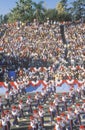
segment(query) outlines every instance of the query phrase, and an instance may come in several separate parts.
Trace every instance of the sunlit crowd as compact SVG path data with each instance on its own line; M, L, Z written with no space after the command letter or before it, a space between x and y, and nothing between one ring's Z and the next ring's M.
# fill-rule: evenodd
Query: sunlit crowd
M46 113L44 104L48 104L48 112L50 115L50 122L54 124L56 130L73 130L75 124L79 124L78 126L79 130L85 130L85 126L81 122L81 114L83 114L82 118L85 119L85 100L82 98L85 97L85 40L85 24L83 23L76 24L68 23L61 23L54 21L54 22L47 20L48 21L40 25L35 19L33 23L26 24L19 21L11 24L5 24L0 28L1 32L5 29L3 33L0 33L1 36L0 41L0 53L3 53L3 58L0 59L0 64L3 68L4 65L4 79L8 84L8 88L4 98L5 106L0 96L0 107L2 123L2 130L10 130L14 126L19 127L19 123L20 119L27 120L26 115L27 114L31 113L30 120L30 125L28 126L28 130L36 130L44 128L45 116ZM56 94L56 90L55 81L58 80L65 80L68 79L70 80L75 79L84 81L82 85L77 87L76 91L73 87L74 83L71 87L69 93L64 93L60 96L61 95ZM47 86L43 87L42 91L41 93L37 92L32 99L28 93L27 97L26 90L27 84L29 80L35 81L39 80L43 80L47 82ZM12 89L9 83L9 79L7 74L10 69L15 71L17 75L15 80L18 84L17 89ZM63 43L62 34L60 28L61 24L64 28L66 43ZM53 101L48 99L52 97L53 95ZM24 97L28 99L24 103ZM12 76L10 80L15 81ZM81 103L77 101L81 99ZM34 102L34 107L32 106ZM65 107L61 107L61 105L64 106ZM21 95L22 99L20 100ZM15 105L16 103L17 101L17 105Z

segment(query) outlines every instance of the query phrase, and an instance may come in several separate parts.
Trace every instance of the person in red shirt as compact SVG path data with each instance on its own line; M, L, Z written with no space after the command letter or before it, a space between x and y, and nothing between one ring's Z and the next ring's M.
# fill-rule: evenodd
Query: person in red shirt
M85 125L80 125L79 130L85 130Z

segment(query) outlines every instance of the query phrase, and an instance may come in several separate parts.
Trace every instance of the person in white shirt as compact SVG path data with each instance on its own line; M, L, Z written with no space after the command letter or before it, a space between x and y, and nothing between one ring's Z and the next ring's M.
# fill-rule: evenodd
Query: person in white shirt
M55 124L54 130L62 130L61 121L62 120L60 116L56 118L56 122L57 121Z
M40 100L39 92L36 92L35 96L34 99L35 97L36 107L39 105L40 102L39 98Z
M26 103L28 108L28 113L31 112L32 114L32 101L31 96L28 96Z
M85 100L83 100L82 108L85 113Z
M21 117L24 117L24 113L23 108L24 110L24 105L22 100L20 100L19 103L18 107L20 108Z
M81 90L82 96L85 96L85 85L84 83L81 87Z
M81 126L81 122L80 113L82 112L80 106L80 104L76 104L75 110L76 118L76 122L77 120L79 125L80 124Z
M14 94L13 89L10 89L9 95L11 99L11 102L14 103Z
M5 114L6 112L6 118L8 130L10 130L11 124L10 122L11 116L8 110L6 110Z
M60 99L59 101L58 95L55 95L55 97L53 103L55 104L56 108L57 115L59 116L59 105Z
M51 123L53 121L55 116L56 116L56 108L53 102L51 102L49 108L49 109L51 116Z
M62 112L60 116L62 120L61 121L61 128L62 130L66 130L66 115L63 111L63 114Z
M62 130L66 130L66 125L64 121L62 119L61 124L61 128Z
M10 103L10 96L8 91L7 90L5 94L6 106L5 104L6 108L8 105L10 109L11 104Z
M17 89L13 89L14 95L14 97L17 101L18 99L19 92L18 88Z
M39 114L41 125L43 128L44 124L44 115L45 113L42 106L41 105L37 108L39 108L38 114Z
M65 111L67 111L67 97L65 92L64 92L62 97L62 101L63 101L65 107Z
M26 87L24 81L21 85L21 94L24 95L26 94L26 88L25 90Z
M79 85L77 89L78 97L80 100L81 98L81 87Z
M75 94L76 94L74 89L72 88L71 87L69 94L70 98L71 96L72 104L76 103L75 102Z
M13 119L13 125L17 125L16 126L19 124L18 120L17 116L18 118L18 112L16 106L13 106L12 108L12 112L11 113L13 117L14 121Z
M45 102L46 98L45 100L46 95L45 97L46 93L46 92L45 88L42 88L41 97L42 95L42 102L46 103Z
M39 115L38 110L34 109L36 110L33 110L33 115L36 126L36 128L37 130L39 125L38 118L39 120Z
M1 118L2 130L8 130L7 122L5 113L2 113Z
M74 114L72 108L69 108L68 111L67 117L69 121L69 126L70 130L73 130L73 122Z
M30 125L32 129L30 130L38 130L36 128L36 124L33 116L30 116Z

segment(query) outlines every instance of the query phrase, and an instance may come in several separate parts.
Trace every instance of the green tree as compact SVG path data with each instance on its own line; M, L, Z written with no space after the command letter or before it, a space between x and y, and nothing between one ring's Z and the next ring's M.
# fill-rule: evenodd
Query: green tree
M20 1L16 2L16 7L11 10L11 13L9 19L10 21L14 21L19 20L23 22L28 21L26 20L31 21L33 19L33 15L32 4L32 0L18 0Z
M43 20L44 20L44 16L46 9L45 11L44 3L45 2L41 1L38 3L34 2L33 4L34 14L34 18L38 19L36 20L40 22Z
M0 15L0 24L2 24L3 20L3 15Z
M9 14L8 21L9 22L14 22L18 20L20 20L20 16L19 11L17 7L16 7L14 8L13 8Z
M75 19L73 20L78 20L84 18L85 18L85 0L77 0L73 2L72 3L72 8L71 6L70 11L72 15L72 17Z
M62 3L60 2L59 2L56 7L56 9L59 15L63 14L64 12L65 14L65 9Z
M48 9L47 11L46 9L45 15L45 19L49 18L49 20L51 20L56 21L57 19L58 14L56 9Z
M8 21L8 14L4 14L6 15L0 15L0 24L5 23L9 22Z
M58 13L58 21L64 21L65 9L62 3L60 2L59 2L56 7L56 9Z
M62 5L66 11L67 9L67 4L68 0L62 0L59 2L63 4Z
M70 21L71 19L71 15L68 11L67 4L67 0L62 0L57 4L56 9L58 13L58 21Z
M9 22L8 21L9 14L7 14L3 16L3 22L5 23Z

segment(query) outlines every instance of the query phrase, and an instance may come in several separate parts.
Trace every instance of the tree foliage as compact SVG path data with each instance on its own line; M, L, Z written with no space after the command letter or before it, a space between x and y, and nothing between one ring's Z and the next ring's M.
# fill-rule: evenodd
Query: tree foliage
M0 15L0 24L5 23L9 22L8 21L8 17L9 18L8 14L6 15L2 16L4 15Z
M53 21L57 20L57 15L58 17L57 12L57 10L55 9L48 9L45 14L45 19L49 18L49 20L53 20Z
M64 8L65 11L67 8L67 1L69 0L61 0L60 2Z
M70 9L72 16L75 20L78 20L82 18L83 16L85 19L85 0L77 0L72 3L72 7Z
M65 9L62 3L60 1L57 5L56 9L59 15L63 14L64 12L65 14Z
M16 7L12 9L14 10L11 10L11 13L9 19L12 19L14 21L15 21L19 20L23 22L27 20L27 18L30 22L32 20L33 16L32 4L32 0L19 0L19 2L16 2ZM11 17L12 18L10 18L10 17Z
M38 2L40 3L33 2L33 11L34 9L33 15L35 19L36 17L36 20L40 22L44 19L44 15L46 10L44 6L44 2L42 1Z
M70 15L71 16L66 10L67 10L66 5L67 0L62 0L57 4L56 9L58 13L57 15L58 21L70 21L71 19ZM65 2L65 3L64 4L64 2Z
M59 0L61 1L57 4L56 8L52 9L49 9L45 8L44 3L44 1L40 1L39 3L34 2L31 0L18 0L18 2L16 2L16 6L10 11L10 13L4 16L0 15L0 23L13 22L18 21L27 22L31 22L35 19L37 19L37 21L42 22L46 20L48 17L50 20L63 21L68 21L73 20L71 19L78 20L84 18L85 18L85 0L76 0L73 2L69 4L71 5L69 8L68 4L69 0Z

